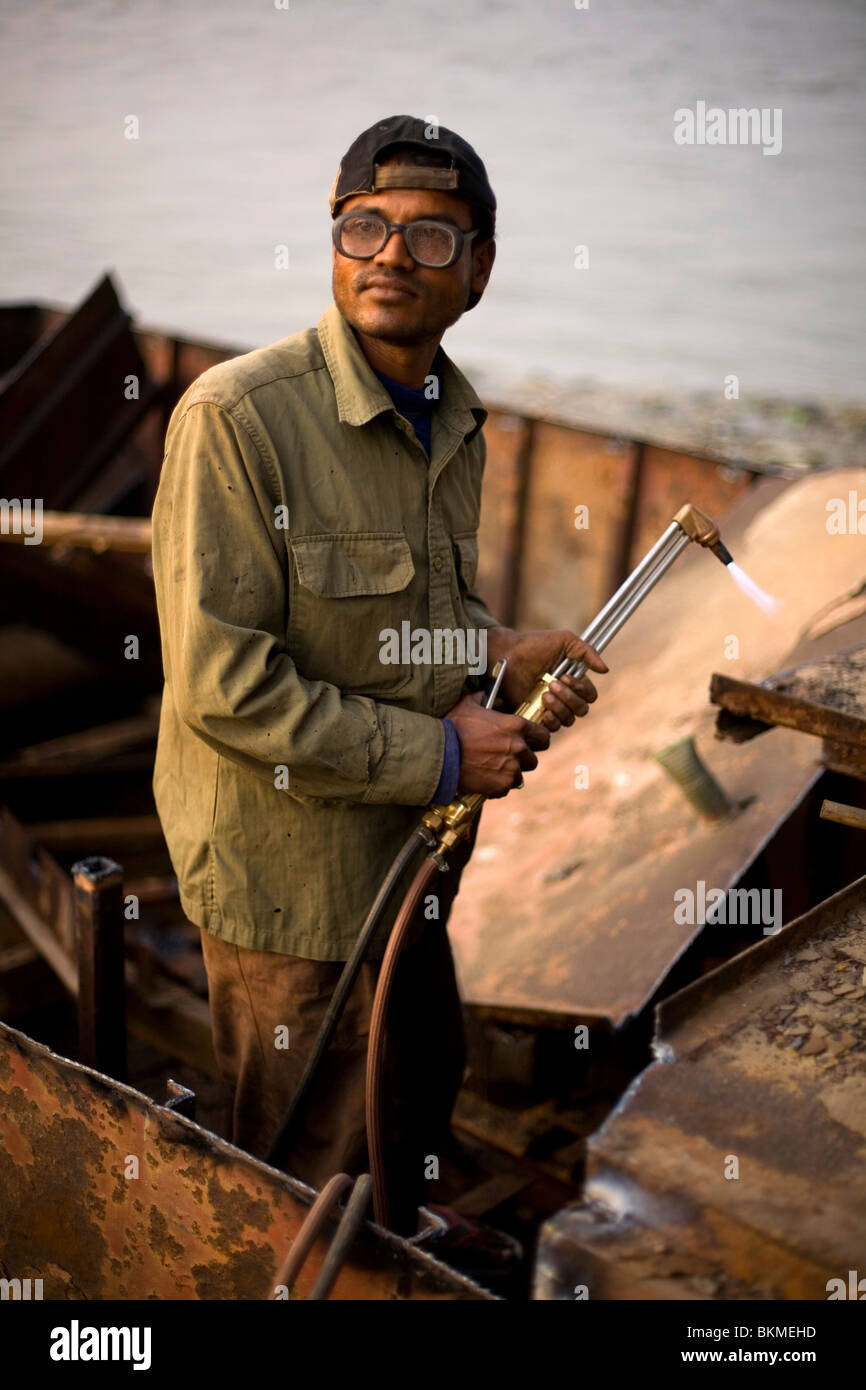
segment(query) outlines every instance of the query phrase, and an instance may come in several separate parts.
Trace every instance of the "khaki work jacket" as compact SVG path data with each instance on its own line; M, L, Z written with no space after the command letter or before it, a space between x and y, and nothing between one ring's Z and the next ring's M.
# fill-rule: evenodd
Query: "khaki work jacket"
M349 325L333 303L313 328L206 370L181 398L171 417L153 520L153 560L165 679L153 788L187 917L216 936L236 944L323 960L345 960L389 864L437 787L444 756L444 716L466 688L468 664L381 662L382 631L485 628L497 625L475 589L485 411L470 385L440 348L431 370L440 383L429 458L368 364ZM384 919L371 955L379 955L397 904Z

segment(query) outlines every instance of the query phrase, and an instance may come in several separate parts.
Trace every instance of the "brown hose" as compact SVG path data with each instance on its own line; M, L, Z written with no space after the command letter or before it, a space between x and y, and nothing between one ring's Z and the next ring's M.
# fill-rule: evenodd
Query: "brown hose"
M439 869L435 860L428 856L421 864L403 902L390 935L380 970L371 1016L366 1075L366 1114L368 1150L373 1186L374 1212L377 1223L386 1228L389 1220L387 1188L385 1175L382 1115L382 1088L386 1050L386 1020L389 995L404 939L416 908L429 881Z
M288 1289L290 1294L308 1256L319 1235L324 1224L334 1206L345 1191L352 1186L353 1181L347 1174L339 1173L333 1176L321 1190L307 1213L290 1250L275 1280L275 1287L282 1285Z
M363 1222L370 1198L372 1180L369 1174L361 1174L356 1180L332 1242L326 1255L314 1286L307 1301L322 1301L328 1299L345 1262L352 1244Z

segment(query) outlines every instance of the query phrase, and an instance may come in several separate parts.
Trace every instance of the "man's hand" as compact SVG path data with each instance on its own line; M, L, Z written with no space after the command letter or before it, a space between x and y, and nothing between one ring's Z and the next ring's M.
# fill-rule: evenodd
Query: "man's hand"
M543 750L549 746L550 734L546 729L519 716L485 709L483 692L465 695L445 717L454 723L461 742L461 765L458 792L462 794L479 793L492 798L502 797L516 785L522 784L522 772L534 769L539 761L533 749Z
M599 654L575 634L567 630L545 630L523 633L504 628L487 628L488 670L492 671L497 660L507 657L507 666L500 693L506 705L516 708L529 696L541 674L554 669L566 657L584 661L591 670L602 674L610 670ZM597 698L597 690L587 675L578 680L570 676L563 676L542 699L547 711L543 717L543 725L553 733L564 725L570 726L576 717L584 717Z

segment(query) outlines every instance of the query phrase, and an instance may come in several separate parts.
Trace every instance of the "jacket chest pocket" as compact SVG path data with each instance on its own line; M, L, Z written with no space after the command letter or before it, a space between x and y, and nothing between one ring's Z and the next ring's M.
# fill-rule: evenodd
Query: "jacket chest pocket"
M324 534L295 538L290 542L297 576L297 589L292 596L288 639L290 651L302 678L332 682L344 692L374 696L396 694L409 684L412 674L411 664L392 661L395 650L402 656L402 622L411 623L409 588L415 569L409 542L402 532Z

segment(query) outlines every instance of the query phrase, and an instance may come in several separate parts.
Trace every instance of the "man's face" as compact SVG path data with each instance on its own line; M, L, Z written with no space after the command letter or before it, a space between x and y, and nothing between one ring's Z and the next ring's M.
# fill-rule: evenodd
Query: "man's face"
M382 250L369 260L355 260L333 250L333 294L337 307L352 327L374 339L407 344L438 337L464 313L470 291L481 294L488 280L495 253L493 240L476 247L477 237L465 244L458 260L448 268L429 268L416 264L408 253L402 233L392 233ZM464 200L451 193L419 189L390 189L346 199L339 212L358 211L376 213L391 223L408 223L423 219L443 220L467 232L473 228L470 207Z

